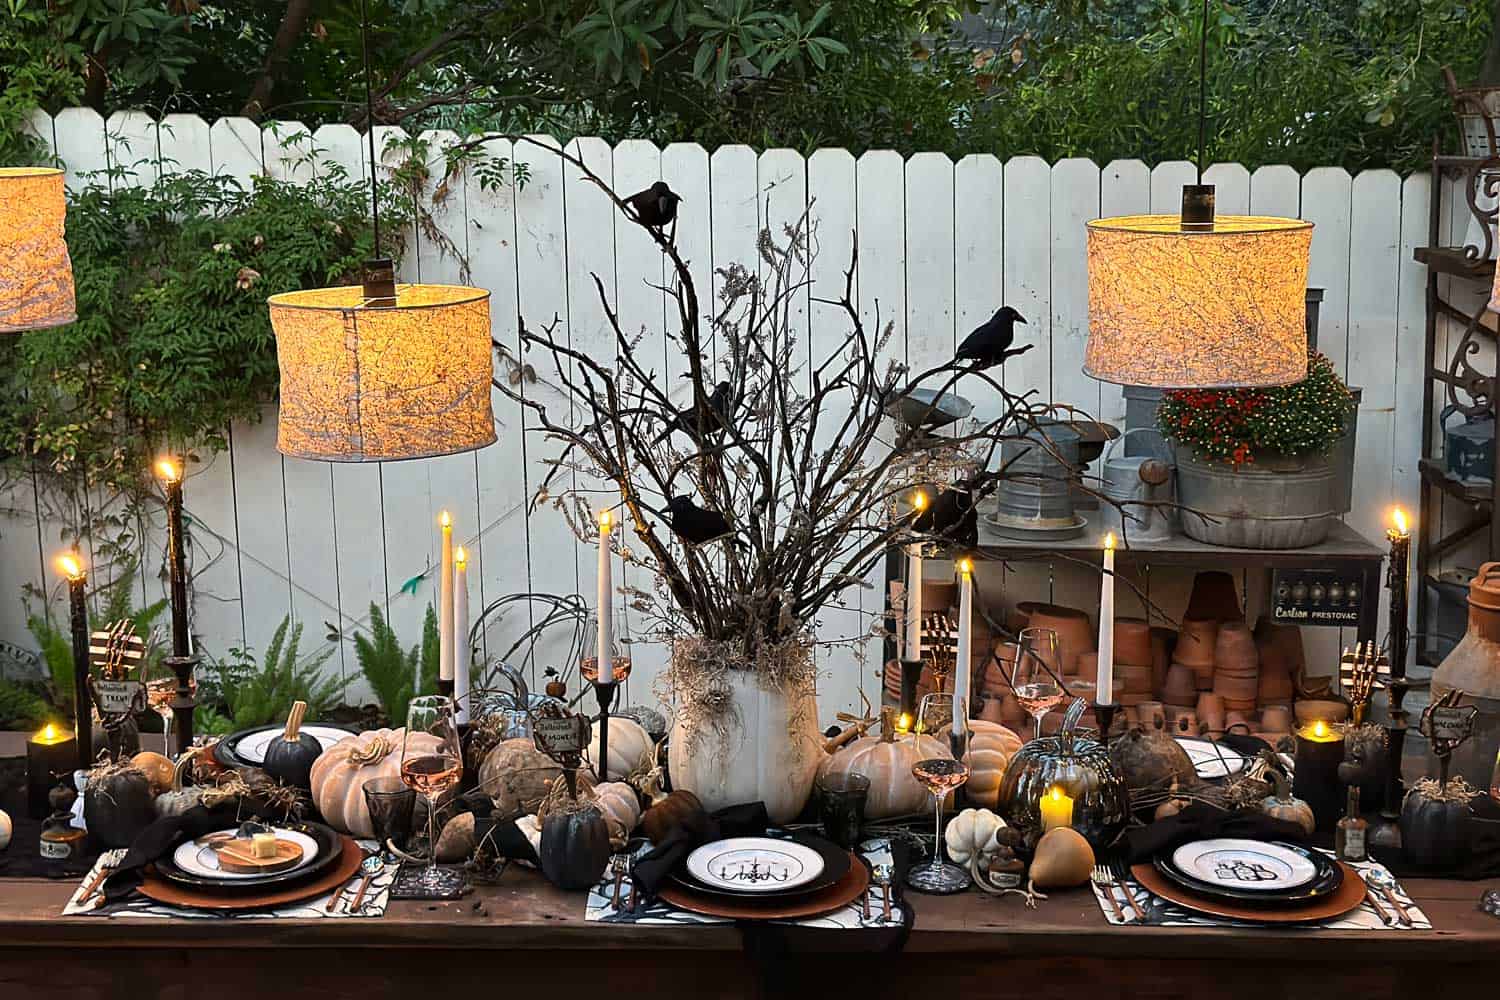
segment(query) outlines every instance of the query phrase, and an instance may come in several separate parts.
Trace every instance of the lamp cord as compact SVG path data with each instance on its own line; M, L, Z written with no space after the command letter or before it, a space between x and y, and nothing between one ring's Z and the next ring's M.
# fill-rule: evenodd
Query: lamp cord
M378 203L378 188L376 178L376 154L375 149L373 107L369 42L369 23L367 9L367 0L360 0L362 58L363 62L367 135L369 156L369 176L371 192L371 203L374 257L380 258L380 233Z
M1199 103L1197 174L1197 183L1202 186L1206 144L1206 69L1207 25L1209 9L1209 0L1203 0L1200 31L1199 72Z

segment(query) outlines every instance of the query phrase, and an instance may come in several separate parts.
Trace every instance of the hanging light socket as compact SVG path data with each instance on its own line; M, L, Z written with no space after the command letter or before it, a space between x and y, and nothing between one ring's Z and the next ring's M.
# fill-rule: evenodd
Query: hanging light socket
M365 262L362 283L366 307L376 308L394 308L397 304L396 278L393 260L389 258L373 258Z
M1181 226L1184 231L1213 231L1215 222L1215 186L1210 184L1189 184L1183 186L1181 206Z

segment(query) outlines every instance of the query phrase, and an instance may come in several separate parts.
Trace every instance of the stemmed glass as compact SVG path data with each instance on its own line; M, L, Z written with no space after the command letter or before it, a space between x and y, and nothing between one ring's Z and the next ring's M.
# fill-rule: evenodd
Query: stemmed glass
M1012 685L1019 704L1035 722L1035 739L1042 736L1042 720L1050 710L1065 701L1067 696L1054 669L1058 661L1058 637L1054 630L1047 628L1027 628L1020 631L1012 676Z
M952 894L966 889L969 880L963 869L943 860L942 804L948 794L968 781L971 769L967 763L947 757L936 757L917 761L912 767L912 774L934 796L935 840L933 855L929 862L911 869L907 875L907 884L916 891L935 894ZM946 720L953 718L953 699L951 694L932 693L924 696L919 709L919 720L922 732L935 732Z
M454 881L454 875L438 867L436 857L435 815L439 801L460 782L463 767L454 701L445 695L415 697L409 704L407 723L403 737L400 776L404 783L426 799L430 861L417 880L421 889L442 892Z
M176 695L178 682L175 674L162 663L156 667L156 671L166 671L149 677L143 676L151 669L143 664L142 671L148 705L163 719L163 754L169 758L174 757L170 748L170 737L173 718L172 703Z

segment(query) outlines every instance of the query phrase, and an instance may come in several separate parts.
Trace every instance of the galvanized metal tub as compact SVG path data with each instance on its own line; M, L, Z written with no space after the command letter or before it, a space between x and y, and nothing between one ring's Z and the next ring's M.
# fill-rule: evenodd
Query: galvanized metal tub
M1336 468L1324 456L1258 459L1254 464L1237 468L1226 464L1199 460L1188 447L1176 448L1177 479L1181 526L1185 535L1208 544L1255 549L1295 549L1314 545L1325 539L1339 515Z
M1078 466L1080 435L1064 423L1048 423L1043 426L1031 428L1016 438L1003 441L1001 447L1001 462L1007 473L996 490L996 510L990 521L994 525L1026 529L1060 529L1074 526L1077 520L1070 492L1071 484Z

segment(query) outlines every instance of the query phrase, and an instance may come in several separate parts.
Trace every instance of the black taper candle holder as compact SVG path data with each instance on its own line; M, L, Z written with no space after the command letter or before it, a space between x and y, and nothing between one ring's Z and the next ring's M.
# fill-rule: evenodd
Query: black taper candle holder
M915 725L916 703L916 693L924 663L921 659L902 659L898 661L900 673L900 700L898 718L903 715L908 726Z
M599 710L599 758L596 764L599 785L607 782L608 750L608 741L610 710L619 686L617 681L595 679L591 683Z
M1114 718L1119 707L1117 704L1107 704L1093 703L1092 708L1096 721L1099 727L1099 738L1101 745L1107 745Z
M170 704L173 715L173 729L177 738L176 752L180 755L190 749L194 736L194 715L197 704L192 681L194 671L201 658L195 655L181 656L164 657L163 663L176 675L177 686Z
M93 765L92 699L89 683L89 627L86 600L86 576L81 573L68 577L71 635L74 668L75 736L78 754L78 767L85 770Z

